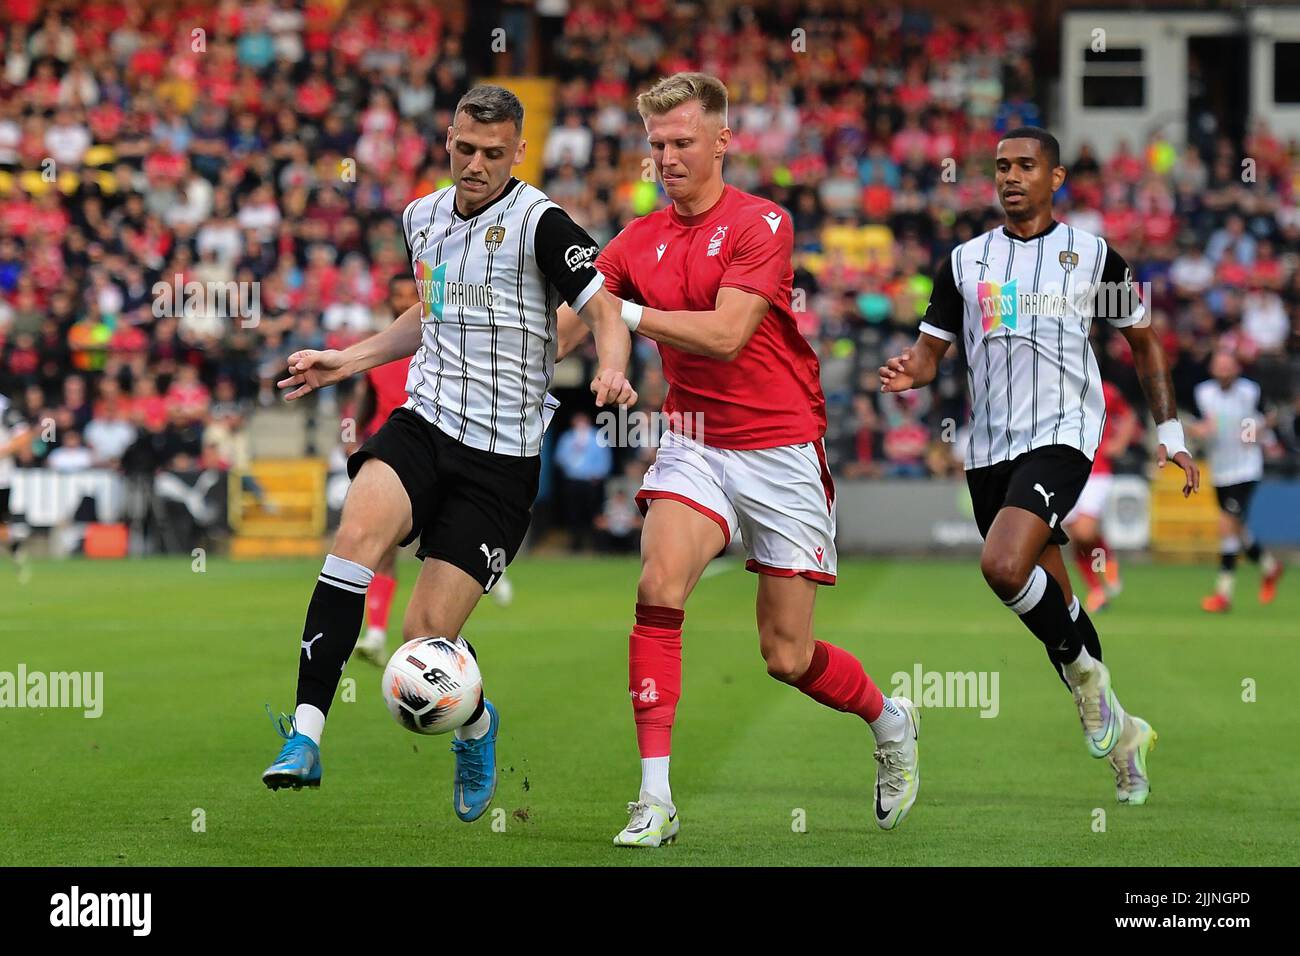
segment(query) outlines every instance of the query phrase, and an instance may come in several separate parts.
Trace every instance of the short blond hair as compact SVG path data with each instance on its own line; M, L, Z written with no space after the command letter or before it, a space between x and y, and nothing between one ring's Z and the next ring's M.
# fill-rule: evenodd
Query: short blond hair
M718 117L725 128L727 121L728 92L726 86L718 78L708 74L696 72L679 72L671 76L659 79L650 89L639 94L636 102L638 111L643 118L652 115L662 115L687 102L699 101L703 113Z

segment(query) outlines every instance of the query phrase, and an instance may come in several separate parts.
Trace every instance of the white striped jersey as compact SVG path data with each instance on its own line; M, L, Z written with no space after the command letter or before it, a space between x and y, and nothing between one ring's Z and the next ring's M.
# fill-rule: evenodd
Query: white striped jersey
M1146 313L1135 291L1127 263L1099 237L1055 220L1045 231L1028 238L1016 237L1003 226L960 244L941 265L920 332L957 344L966 368L971 414L965 468L988 467L1045 445L1069 445L1092 459L1101 440L1105 411L1101 377L1087 336L1094 317L1104 317L1118 328L1135 325Z
M1199 383L1194 390L1198 416L1214 425L1213 434L1206 440L1212 484L1219 487L1260 480L1263 475L1262 433L1265 426L1264 417L1260 409L1261 390L1258 383L1238 376L1226 389L1213 379Z
M466 219L455 209L455 187L449 186L411 202L403 213L403 227L422 304L422 341L408 368L406 406L463 444L498 454L528 457L540 454L543 432L559 402L546 393L553 374L557 344L556 311L562 300L579 312L604 281L593 265L598 248L590 236L540 190L512 178L498 197Z

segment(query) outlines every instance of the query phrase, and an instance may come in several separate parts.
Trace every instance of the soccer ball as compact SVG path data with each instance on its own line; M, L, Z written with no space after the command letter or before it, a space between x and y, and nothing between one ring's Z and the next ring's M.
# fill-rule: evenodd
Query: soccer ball
M426 735L444 734L459 727L474 713L482 696L481 675L475 659L460 642L442 637L428 637L407 641L394 654L385 669L382 680L382 693L387 708L397 722L411 731Z

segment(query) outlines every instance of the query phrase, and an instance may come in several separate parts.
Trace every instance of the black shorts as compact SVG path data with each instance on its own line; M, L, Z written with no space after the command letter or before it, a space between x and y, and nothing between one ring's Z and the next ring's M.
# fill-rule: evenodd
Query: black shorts
M981 536L985 538L997 514L1004 507L1018 507L1040 516L1052 528L1051 542L1062 546L1070 541L1062 527L1062 521L1072 510L1091 472L1093 462L1077 449L1064 445L1048 445L1023 453L1014 459L966 471L975 517Z
M10 487L0 488L0 525L7 523L9 519Z
M1219 507L1223 511L1236 517L1243 518L1247 515L1250 502L1258 485L1258 481L1250 481L1214 488Z
M383 426L347 460L348 477L354 478L367 458L377 458L392 467L403 484L411 504L413 525L401 545L420 539L417 557L441 559L465 571L489 591L515 556L528 529L540 474L540 457L514 457L480 450L464 445L410 409L396 408Z

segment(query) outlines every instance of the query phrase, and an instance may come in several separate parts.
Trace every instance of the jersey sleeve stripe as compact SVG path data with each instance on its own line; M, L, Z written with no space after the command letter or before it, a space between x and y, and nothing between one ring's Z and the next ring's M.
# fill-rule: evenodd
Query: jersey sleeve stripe
M919 325L919 331L923 333L950 343L955 342L957 337L954 333L949 332L927 322L922 321Z
M604 284L604 276L598 272L571 304L571 308L576 312L581 312L582 310L589 301Z

